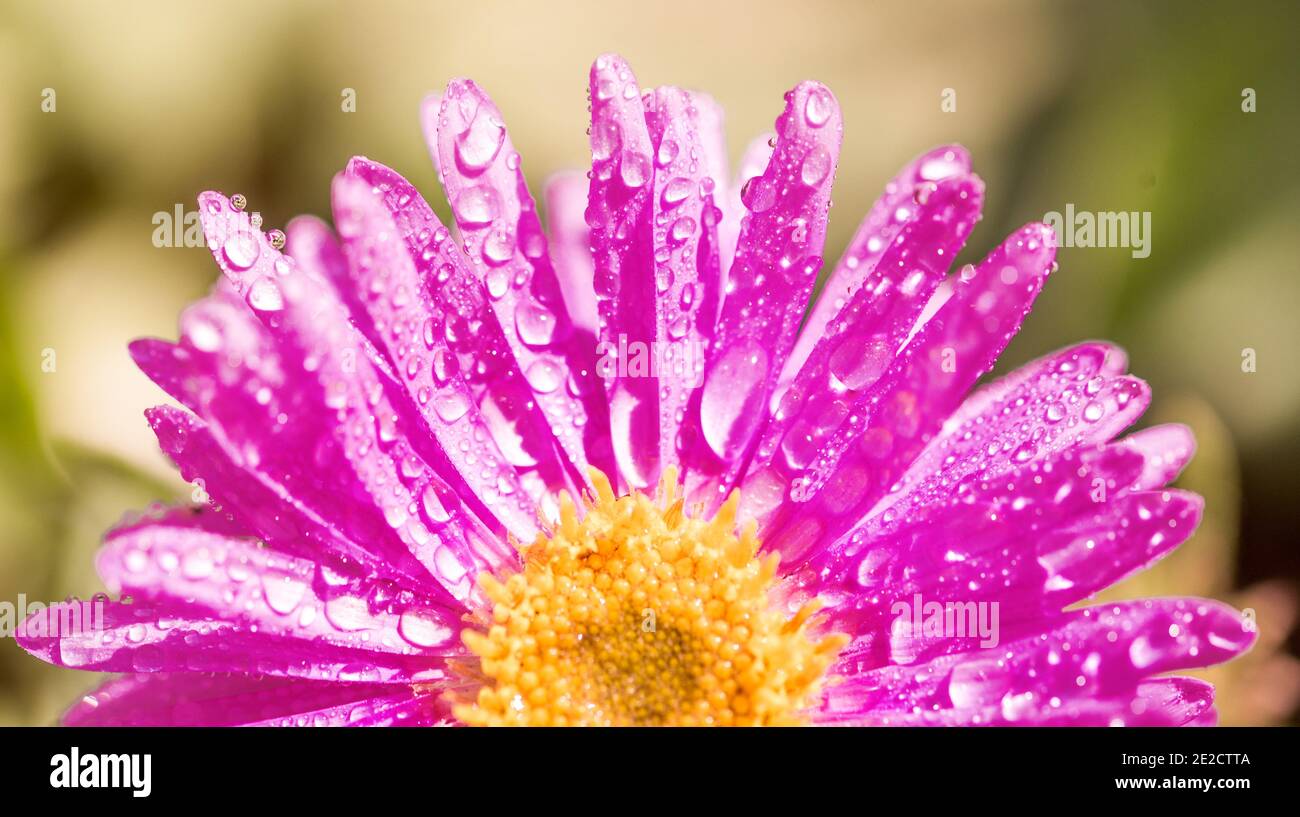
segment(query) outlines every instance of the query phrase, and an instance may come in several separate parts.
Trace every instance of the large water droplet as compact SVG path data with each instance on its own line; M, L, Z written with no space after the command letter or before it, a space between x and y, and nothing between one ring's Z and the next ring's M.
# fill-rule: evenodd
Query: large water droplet
M434 406L436 412L442 421L448 423L453 423L464 417L469 410L470 404L467 398L458 391L442 395L435 399Z
M500 227L489 232L483 243L483 256L486 262L492 265L499 265L510 261L514 256L516 248L515 236L510 230L504 227Z
M861 390L876 382L893 359L893 348L886 338L877 336L864 343L860 337L848 337L836 348L829 359L828 364L832 378L832 387L838 390Z
M824 180L830 172L832 161L829 153L823 146L815 145L805 157L801 167L801 182L810 187L814 187Z
M504 141L505 133L504 123L500 122L494 114L480 107L467 129L460 133L456 139L456 154L457 160L462 169L472 174L480 172L489 166L498 154Z
M750 212L755 213L763 212L771 208L776 203L776 191L773 185L762 176L751 177L745 184L741 193L742 202Z
M657 164L661 167L665 167L671 164L676 158L679 152L679 147L677 142L671 139L664 139L660 145L656 157Z
M628 152L624 155L620 164L620 176L625 186L634 189L640 188L649 180L652 170L650 160L646 156L639 153Z
M515 315L516 330L520 339L529 346L545 346L552 342L556 327L556 317L550 310L535 301L527 300L520 302L516 309Z
M457 198L454 210L458 223L467 227L480 227L491 223L496 215L497 210L496 191L483 185L466 189Z
M769 363L766 352L757 344L749 340L743 340L732 346L710 371L701 396L701 424L706 441L716 454L727 461L736 456L748 441L761 415L762 401L761 389L766 377Z
M665 209L671 209L677 206L689 196L693 187L692 183L687 179L682 177L675 177L665 186L661 196L661 203Z
M560 368L548 360L539 359L530 364L525 373L525 377L534 391L541 393L551 393L563 383L563 374Z
M415 646L423 648L434 647L447 642L452 636L452 630L435 614L429 611L407 610L400 615L398 623L398 633L407 641Z
M223 246L223 253L227 261L232 268L240 271L248 269L257 261L260 253L259 241L250 233L244 232L238 232L227 239Z
M271 573L263 574L262 581L263 594L268 607L274 612L281 615L287 615L297 608L304 596L307 589L304 583L292 577Z
M284 306L282 293L278 286L270 278L259 278L250 289L248 298L250 306L260 311L280 311Z
M829 91L823 88L814 88L809 93L805 102L804 111L804 116L807 123L814 128L819 128L825 125L830 118L834 110L834 101Z

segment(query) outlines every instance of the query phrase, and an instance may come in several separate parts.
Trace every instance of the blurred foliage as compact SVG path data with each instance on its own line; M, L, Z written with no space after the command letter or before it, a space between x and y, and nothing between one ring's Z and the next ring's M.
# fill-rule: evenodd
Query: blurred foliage
M554 170L586 164L585 70L596 53L620 50L646 84L675 83L709 90L726 108L733 157L780 113L782 92L803 78L819 78L837 92L847 121L826 257L835 258L886 179L911 156L935 144L958 140L971 148L989 190L985 217L960 261L975 260L1014 227L1054 210L1151 211L1153 228L1151 257L1134 260L1127 249L1062 249L1054 277L997 371L1086 337L1119 341L1156 392L1153 415L1192 424L1203 448L1182 482L1210 500L1204 527L1177 554L1114 593L1213 594L1259 610L1262 639L1253 657L1214 676L1233 700L1221 702L1224 723L1292 719L1296 692L1291 625L1297 580L1295 466L1300 450L1297 215L1300 211L1296 32L1300 11L1292 2L1121 2L740 2L369 3L93 2L0 3L0 553L0 600L61 598L100 590L90 564L99 535L127 509L186 495L159 453L139 412L164 398L129 362L124 344L139 335L174 336L175 317L216 275L206 250L153 248L153 213L190 205L203 188L243 192L272 227L303 211L327 216L329 180L353 153L364 152L406 174L447 215L417 129L418 100L454 76L472 76L491 92L507 117L534 189ZM49 723L93 678L31 661L7 638L0 642L0 723ZM1244 347L1257 349L1259 372L1240 371ZM957 89L957 113L939 111L944 88ZM340 112L343 88L356 89L357 113ZM1242 113L1241 91L1257 91L1258 112ZM44 88L57 91L57 113L39 108ZM57 371L40 368L45 349L57 351Z

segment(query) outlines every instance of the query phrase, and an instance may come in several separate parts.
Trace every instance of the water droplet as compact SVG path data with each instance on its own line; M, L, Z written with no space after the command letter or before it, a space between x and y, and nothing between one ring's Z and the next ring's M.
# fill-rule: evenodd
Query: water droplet
M245 232L238 232L227 239L223 246L223 253L230 266L236 270L245 270L251 268L260 255L259 243L252 234Z
M858 391L864 389L877 381L893 359L893 348L886 338L878 336L865 341L859 337L850 336L840 343L831 356L828 363L834 389Z
M441 420L446 423L453 423L461 419L468 413L470 406L468 399L458 391L438 396L434 404L435 410Z
M233 210L237 212L243 211L247 205L247 198L242 194L235 193L230 199L230 205Z
M514 257L516 246L515 236L510 230L504 227L500 227L489 232L483 244L483 256L486 262L493 265L498 265L506 263Z
M830 172L832 161L829 153L823 146L815 145L805 157L801 167L801 182L810 187L814 187L824 180Z
M284 306L282 293L272 279L263 277L257 280L250 289L248 298L250 306L260 311L280 311Z
M649 159L642 154L629 152L624 155L620 164L620 176L625 186L636 190L646 184L650 177L652 169Z
M824 126L831 116L834 110L834 101L829 91L824 88L814 88L809 92L804 105L804 118L811 127L818 128Z
M669 139L664 139L660 145L656 157L657 164L661 167L666 167L672 163L676 158L679 152L679 147L676 141Z
M706 441L716 454L730 461L748 441L762 412L762 385L767 377L768 359L766 352L752 340L742 340L731 346L709 373L701 398L701 424Z
M411 610L406 610L399 616L398 627L399 635L413 645L422 648L434 647L447 642L452 636L452 630L431 612Z
M748 210L753 213L763 212L771 208L776 203L776 192L773 184L769 182L762 176L756 176L749 179L742 189L741 195L742 201Z
M455 213L458 223L467 227L480 227L491 223L496 215L497 209L496 194L494 190L485 186L478 186L465 189L456 200Z
M456 137L456 158L461 168L472 175L482 171L489 166L498 154L504 142L505 132L504 124L492 113L481 107L471 121L469 127Z
M685 216L676 220L671 227L670 234L672 240L677 243L683 242L690 238L695 232L697 224L695 220L689 216Z
M527 300L520 302L516 309L515 316L516 330L520 339L529 346L545 346L552 342L556 327L556 317L550 310L535 301Z
M539 393L550 393L560 386L563 381L563 374L559 367L547 360L537 359L526 369L525 376L532 389Z
M669 209L675 208L690 195L693 185L688 179L681 177L675 177L665 186L661 196L661 201L664 208Z
M263 595L269 608L274 612L281 615L287 615L297 608L305 595L307 589L305 584L289 576L268 573L262 576Z

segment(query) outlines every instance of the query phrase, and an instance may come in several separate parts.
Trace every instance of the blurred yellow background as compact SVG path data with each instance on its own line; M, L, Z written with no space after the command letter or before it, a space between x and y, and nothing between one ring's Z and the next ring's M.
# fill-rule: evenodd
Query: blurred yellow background
M155 248L155 213L191 208L199 190L242 192L271 228L304 211L328 217L328 182L352 154L366 154L404 173L447 215L417 125L419 101L457 75L475 78L502 108L534 189L552 172L587 165L585 71L598 52L618 51L629 59L643 85L676 84L709 91L726 109L733 158L781 112L783 92L805 77L822 80L838 94L846 125L826 255L836 257L886 180L913 155L945 141L965 143L988 186L986 213L965 254L978 257L1014 227L1054 210L1151 212L1151 256L1136 260L1127 248L1063 248L1056 274L998 371L1070 342L1103 336L1128 348L1132 369L1156 390L1152 418L1188 422L1201 440L1201 452L1182 482L1210 500L1205 525L1174 557L1111 595L1204 593L1256 608L1263 638L1240 665L1216 672L1224 723L1293 721L1300 679L1294 655L1299 434L1300 176L1295 155L1300 113L1297 5L1284 3L974 2L424 2L0 2L0 601L86 596L100 589L90 562L101 533L127 509L190 495L159 452L140 412L164 399L127 357L126 342L142 335L173 337L176 315L218 274L205 248ZM8 637L0 640L0 724L47 723L96 679L29 660ZM1256 352L1257 372L1241 371L1246 348ZM355 92L355 113L342 110L346 88ZM1241 109L1246 88L1255 93L1256 111ZM947 88L957 110L940 109Z

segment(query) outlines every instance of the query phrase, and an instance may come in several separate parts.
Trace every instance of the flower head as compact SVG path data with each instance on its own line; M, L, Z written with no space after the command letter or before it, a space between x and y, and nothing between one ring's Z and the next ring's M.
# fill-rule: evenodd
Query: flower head
M130 349L139 366L186 410L164 406L147 413L164 451L211 502L151 512L111 530L96 563L107 587L132 599L106 604L101 630L64 632L52 610L32 615L19 638L29 652L61 666L125 673L72 708L68 723L362 723L765 724L1205 723L1213 718L1211 687L1167 672L1224 661L1248 648L1254 635L1234 611L1213 601L1168 598L1068 609L1163 556L1192 534L1202 510L1198 496L1164 487L1191 457L1194 442L1184 426L1157 426L1117 440L1150 400L1118 348L1094 341L1053 353L972 392L1014 334L1053 267L1054 234L1040 223L1018 229L979 264L948 271L979 217L983 187L962 147L944 146L913 160L886 188L808 310L819 273L843 120L833 94L815 81L790 90L771 141L758 141L729 180L720 109L707 95L669 87L643 91L623 59L607 54L590 71L592 169L586 183L561 175L548 188L549 230L544 230L500 111L475 83L458 79L424 105L425 132L455 217L453 233L403 177L374 161L356 157L332 184L334 227L307 217L264 235L237 197L200 196L204 232L225 280L181 316L179 341L139 340Z

